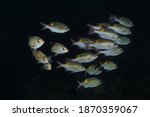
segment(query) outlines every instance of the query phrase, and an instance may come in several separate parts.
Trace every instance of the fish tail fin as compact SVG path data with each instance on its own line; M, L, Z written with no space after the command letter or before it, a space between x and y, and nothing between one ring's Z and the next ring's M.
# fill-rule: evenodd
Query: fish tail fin
M75 41L71 38L70 37L71 43L72 41L71 47L75 45L76 45L76 41Z
M116 18L116 16L114 15L110 15L109 20L110 24L111 23L115 22Z
M100 63L100 69L103 67L102 64L101 60Z
M58 65L56 68L60 68L64 66L63 64L58 61L56 61Z
M40 30L42 31L48 28L48 25L44 23L40 22L40 24L44 27Z
M76 89L77 90L82 86L82 82L78 81L77 80L78 86Z
M87 24L87 25L90 29L88 35L96 33L95 32L95 30L91 24Z

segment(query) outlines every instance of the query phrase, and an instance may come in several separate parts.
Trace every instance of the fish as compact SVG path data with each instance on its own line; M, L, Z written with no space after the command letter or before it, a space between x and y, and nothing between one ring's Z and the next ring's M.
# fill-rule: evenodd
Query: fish
M52 64L51 63L47 63L43 65L42 69L50 71L52 68Z
M108 50L103 50L99 51L100 54L104 54L106 56L116 56L121 54L122 52L123 54L123 49L119 47L115 47L117 48L113 48Z
M103 63L100 62L101 66L102 67L106 70L108 71L117 69L117 64L113 63L115 62L110 61L106 61Z
M100 68L95 65L90 65L86 70L86 72L90 75L98 75L102 73L102 69L101 71Z
M54 42L52 46L51 47L51 52L55 53L54 57L55 56L56 56L60 54L63 54L69 52L69 49L68 51L67 47L60 43L55 42L55 44Z
M51 57L47 57L42 51L38 50L37 50L33 52L33 55L38 62L39 63L47 63L52 62Z
M96 41L94 42L90 44L89 43L89 48L94 48L98 50L103 49L103 50L112 49L118 47L118 46L114 41L101 39L96 39L98 40L94 40Z
M48 24L47 24L40 22L43 27L42 30L48 29L52 32L57 33L65 33L69 31L70 30L68 26L66 24L59 22L51 22Z
M77 46L81 49L85 49L83 50L89 49L88 46L88 44L93 43L95 41L89 38L85 38L81 37L77 39L79 40L77 41L75 41L71 39L72 43L71 47L72 46L76 45Z
M28 42L28 44L32 51L34 51L41 47L45 42L44 39L38 36L30 36Z
M66 71L70 71L71 73L75 73L85 71L86 70L84 66L79 63L70 61L67 61L63 64L57 61L57 62L59 66L56 68L61 68L61 67L65 68Z
M97 59L98 57L98 55L96 54L91 53L93 52L84 52L82 53L77 55L76 58L72 59L66 59L68 60L80 63L88 63L93 61Z
M130 35L131 34L131 30L123 25L119 24L114 24L109 26L106 28L110 29L115 32L122 35Z
M129 19L125 17L116 16L114 15L110 15L109 20L111 23L116 22L118 22L123 25L130 28L134 26L133 22Z
M131 40L126 36L120 36L114 41L119 45L127 45L131 43Z
M90 29L89 32L89 34L94 34L94 33L98 34L100 38L111 40L113 41L116 40L116 39L119 35L116 33L108 29L104 28L102 28L99 30L94 29L92 26L88 25Z
M82 86L85 88L93 88L98 86L102 84L102 81L99 79L95 77L89 77L91 78L86 78L83 82L77 81L79 85L78 85L77 89L78 89Z

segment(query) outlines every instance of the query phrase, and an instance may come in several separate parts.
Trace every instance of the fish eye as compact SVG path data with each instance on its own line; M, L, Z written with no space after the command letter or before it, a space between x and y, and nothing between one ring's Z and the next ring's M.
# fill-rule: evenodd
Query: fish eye
M39 38L38 43L39 43L43 40L41 40Z
M46 61L46 59L47 58L43 57L43 61Z
M63 48L59 51L64 51L66 49L64 48Z

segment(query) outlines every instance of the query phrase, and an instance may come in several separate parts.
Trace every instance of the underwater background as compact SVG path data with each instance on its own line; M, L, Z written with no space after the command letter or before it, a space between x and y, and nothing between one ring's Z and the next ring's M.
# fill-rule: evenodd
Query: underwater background
M1 20L0 31L1 35L0 39L1 63L0 61L1 69L1 76L2 90L0 99L26 99L61 100L70 100L87 99L92 100L111 99L116 100L121 99L128 99L132 100L143 99L150 99L150 49L149 28L147 25L149 22L149 15L150 8L146 5L145 1L127 0L121 1L123 0L50 0L48 1L28 1L30 2L16 1L2 2L0 9ZM88 37L88 28L85 24L94 24L98 22L108 22L108 18L111 14L115 15L128 17L130 19L134 22L134 27L132 28L131 43L126 46L121 46L124 51L121 55L114 57L106 57L100 56L98 60L112 60L116 62L118 66L118 70L103 73L98 76L102 81L104 83L98 87L89 89L84 89L83 87L78 90L75 89L78 85L77 80L82 81L84 78L84 73L78 73L72 74L61 69L56 69L57 64L54 61L52 71L45 71L41 70L41 66L37 64L28 45L28 35L37 35L42 37L46 40L46 44L41 48L46 54L50 54L50 42L55 41L60 42L70 48L71 43L69 38ZM59 34L51 33L49 30L41 31L42 25L41 27L40 22L49 22L51 21L58 21L63 22L70 27L70 31L64 34ZM70 58L81 51L75 47L71 47L69 53L55 57L57 60L63 62L66 58Z

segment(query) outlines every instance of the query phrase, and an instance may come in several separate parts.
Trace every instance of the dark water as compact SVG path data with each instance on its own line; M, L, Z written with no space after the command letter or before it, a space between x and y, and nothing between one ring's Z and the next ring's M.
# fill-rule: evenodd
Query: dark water
M80 99L145 99L150 99L150 54L149 27L146 25L149 23L148 16L149 8L144 1L138 2L134 0L130 1L108 0L63 0L64 1L56 0L50 0L47 2L40 1L24 2L3 2L0 12L1 12L1 25L0 29L1 49L1 80L2 86L1 99L71 99L75 100ZM106 72L98 76L102 80L103 84L97 88L89 89L80 88L79 90L75 90L78 85L76 80L82 81L84 78L84 73L71 74L61 69L55 69L56 65L55 60L63 62L67 58L74 56L81 51L75 47L70 48L70 53L56 57L53 63L53 70L50 72L40 70L41 66L35 62L30 49L28 46L28 35L39 35L45 39L46 43L41 49L43 51L48 55L50 54L50 41L57 41L62 43L69 47L71 43L69 38L75 38L80 36L87 37L91 37L87 35L88 31L86 24L89 23L93 24L99 22L107 22L110 14L129 17L133 21L135 25L132 29L132 35L130 36L132 43L126 46L121 46L124 50L123 54L116 57L105 57L101 56L95 63L101 60L112 60L117 63L118 67L117 71ZM62 34L58 34L52 33L47 30L41 32L41 26L38 22L49 22L52 21L61 21L68 25L71 29L68 33Z

